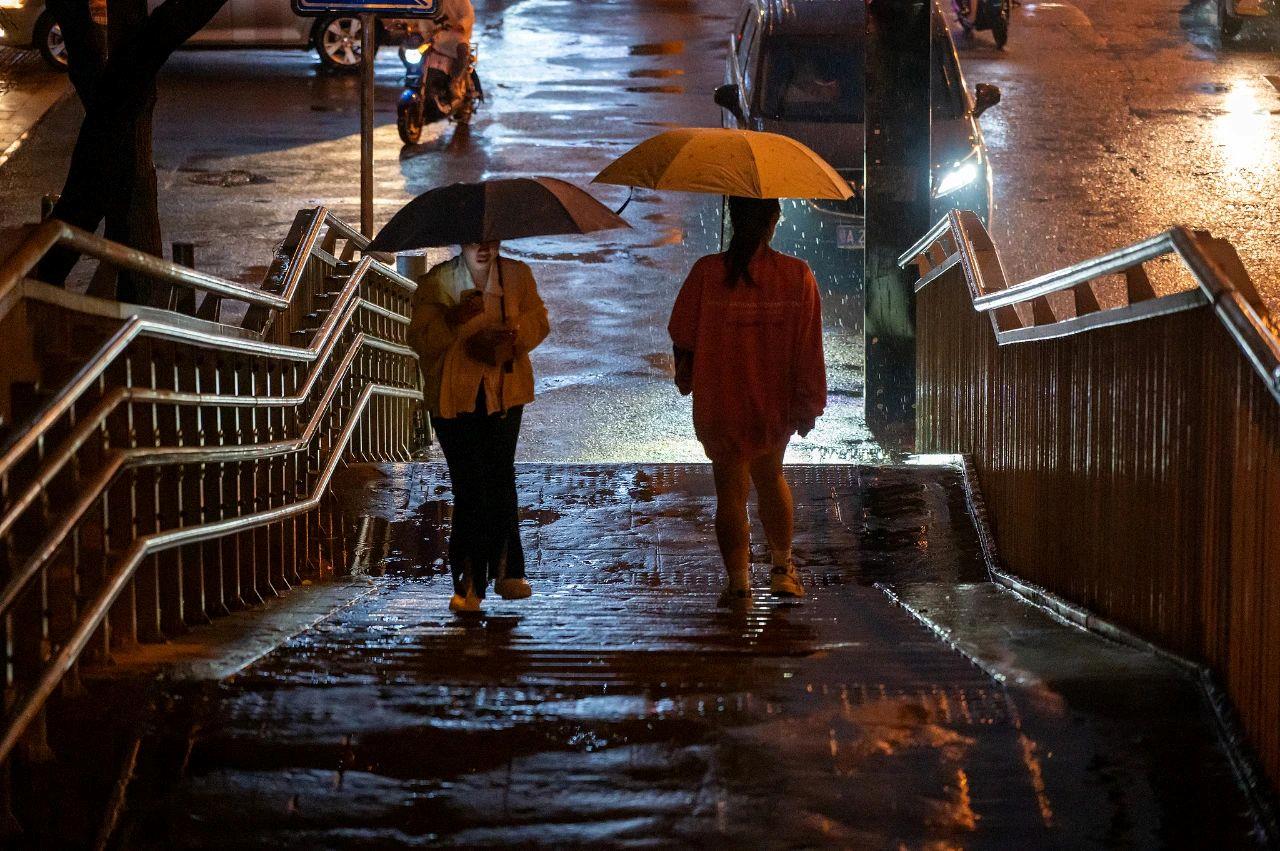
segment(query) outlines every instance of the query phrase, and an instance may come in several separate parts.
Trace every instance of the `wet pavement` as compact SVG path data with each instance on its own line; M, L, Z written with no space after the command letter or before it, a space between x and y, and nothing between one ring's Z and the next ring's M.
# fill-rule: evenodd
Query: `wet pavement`
M394 108L403 72L393 47L379 52L376 143L377 221L382 222L416 193L448 182L535 173L586 184L610 159L668 125L717 125L720 116L710 94L723 75L723 47L734 2L602 0L588 4L543 0L477 2L479 67L489 97L469 129L441 123L428 128L422 145L402 147L396 134ZM719 248L719 200L704 196L639 192L625 213L635 230L570 240L528 240L506 246L507 253L532 263L552 317L553 335L534 355L539 403L528 410L522 459L534 461L704 461L692 431L689 402L672 392L670 345L664 328L675 293L695 258ZM352 221L358 221L358 79L320 72L310 52L257 50L178 52L164 71L156 124L156 148L166 237L194 241L201 268L256 284L298 208L325 204ZM854 293L828 292L827 347L832 393L829 415L791 453L794 460L875 460L881 457L862 424L860 303ZM0 170L0 197L15 199L12 208L0 211L0 225L30 219L42 192L57 191L76 128L79 108L71 104L49 116L28 156ZM618 187L595 187L596 194L616 208L627 196Z
M997 53L985 33L959 44L968 84L999 83L1005 101L981 118L996 168L996 236L1011 279L1020 280L1183 222L1233 239L1272 305L1280 304L1276 151L1280 151L1280 93L1266 77L1280 78L1280 23L1250 23L1238 39L1219 44L1210 0L1077 0L1027 3L1015 7L1010 47ZM721 120L710 93L722 80L726 36L739 0L592 0L485 0L477 3L480 70L490 97L470 129L437 123L420 146L401 147L393 123L402 69L392 48L378 55L377 219L382 222L415 193L443 183L533 172L583 183L626 147L671 124L716 125ZM167 237L195 242L200 266L250 283L260 280L273 248L300 207L326 203L351 220L357 219L357 79L320 72L313 54L301 51L200 51L178 52L164 71L155 133ZM530 408L522 458L531 461L701 461L686 402L671 394L665 320L676 289L693 260L718 244L720 215L713 198L641 192L626 212L636 230L580 240L534 240L508 246L511 253L533 263L551 310L554 334L534 355L540 401ZM881 461L862 424L860 304L856 287L836 283L825 293L831 406L815 433L792 447L793 461ZM0 171L0 226L33 218L41 193L58 191L77 126L77 106L59 107ZM1167 264L1155 264L1155 283L1165 289L1186 285ZM597 194L613 205L623 202L623 190L597 186ZM821 279L835 281L846 269L819 269Z
M49 68L36 51L0 47L0 169L12 157L25 142L31 129L59 99L69 92L70 88L66 75Z
M448 476L431 464L355 470L346 496L379 516L383 530L368 560L382 572L370 593L232 680L211 689L179 692L155 739L173 755L136 779L122 826L127 847L311 848L452 847L829 847L897 849L1251 847L1250 821L1193 679L1166 661L1065 626L985 581L985 570L955 467L907 467L889 471L842 466L788 468L797 501L796 553L808 594L799 604L767 597L765 567L755 566L757 596L749 609L735 613L714 608L722 574L709 534L713 487L706 466L522 466L519 477L534 598L523 602L488 601L483 616L453 616L445 610L451 586L440 559L448 516Z
M1024 2L1015 8L1008 50L998 53L985 33L958 43L968 83L991 82L1002 87L1004 101L981 118L996 172L995 191L998 212L993 232L1009 279L1020 281L1146 237L1177 223L1206 229L1233 242L1273 313L1280 313L1280 95L1280 19L1249 21L1240 35L1223 43L1218 36L1213 2L1201 0L1072 0L1061 2ZM1167 291L1191 285L1169 262L1150 269L1156 288Z
M172 737L177 759L145 761L124 823L132 847L385 847L389 845L649 845L910 848L1249 847L1251 823L1195 681L1168 661L1071 629L987 582L954 470L789 467L798 494L797 552L809 594L799 606L759 596L747 613L713 609L722 578L711 538L710 473L700 466L525 466L520 476L535 598L522 604L492 600L484 617L456 619L445 611L449 583L439 559L448 521L448 483L438 465L419 465L367 476L360 499L384 517L385 545L368 554L375 589L237 677L212 689L179 690L158 738ZM1278 93L1264 75L1280 75L1275 25L1252 26L1225 47L1213 37L1211 3L1176 0L1025 2L1016 11L1009 51L996 53L982 35L960 48L968 81L1000 83L1006 101L982 118L996 168L996 237L1014 281L1183 222L1235 240L1267 298L1276 303ZM446 182L535 172L583 183L617 153L669 124L718 125L712 100L736 0L490 0L478 3L480 70L491 98L469 129L437 124L422 145L402 149L393 126L400 71L392 49L378 59L377 220L420 191ZM720 235L715 200L640 192L625 214L636 229L589 240L532 240L508 248L534 265L553 320L553 337L535 353L539 400L527 410L521 458L541 462L685 462L701 460L685 401L672 393L665 316L684 272ZM155 133L166 237L195 241L201 268L256 283L298 208L322 204L357 219L357 80L322 73L303 51L180 52L165 70ZM809 441L795 441L788 460L879 462L862 425L857 293L826 293L831 409ZM72 102L54 109L0 169L0 226L33 219L40 194L59 190L79 117ZM623 192L599 187L600 198L620 205Z

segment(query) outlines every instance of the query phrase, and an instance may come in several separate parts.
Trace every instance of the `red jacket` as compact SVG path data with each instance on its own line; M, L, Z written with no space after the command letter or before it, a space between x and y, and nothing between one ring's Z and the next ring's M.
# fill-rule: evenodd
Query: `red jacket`
M677 297L668 327L674 346L693 352L693 415L695 431L711 460L748 460L784 447L798 425L821 415L826 405L826 382L822 338L820 297L812 271L805 262L764 247L748 265L752 283L741 280L732 288L725 286L727 268L725 254L708 255L695 263Z

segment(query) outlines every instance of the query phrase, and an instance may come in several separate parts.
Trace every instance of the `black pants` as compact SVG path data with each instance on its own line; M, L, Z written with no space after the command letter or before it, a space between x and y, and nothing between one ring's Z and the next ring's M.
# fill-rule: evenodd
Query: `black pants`
M520 535L514 461L522 415L522 406L509 409L505 415L486 415L482 390L476 411L451 418L433 418L433 424L448 466L454 498L452 526L449 542L449 557L456 594L465 594L468 577L477 596L484 597L488 582L501 578L524 578L525 562Z

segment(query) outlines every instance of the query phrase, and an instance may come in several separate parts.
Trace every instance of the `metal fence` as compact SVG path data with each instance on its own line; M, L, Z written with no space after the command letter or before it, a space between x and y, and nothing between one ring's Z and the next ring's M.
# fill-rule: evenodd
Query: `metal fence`
M74 687L81 661L106 662L119 647L159 639L282 592L305 577L322 577L344 569L349 533L326 488L343 460L406 460L421 392L416 357L404 342L414 284L372 257L357 257L368 242L322 208L300 212L260 289L249 288L128 249L52 220L29 230L0 267L0 412L6 425L0 448L0 617L7 716L0 734L0 761L22 741L41 747L43 706L59 687ZM169 299L194 315L75 295L29 278L42 256L56 246L72 247L100 265L94 281L119 270L145 275L153 287L201 295Z
M1001 557L1011 571L1211 669L1230 697L1275 790L1280 788L1280 513L1280 339L1231 245L1184 227L1019 285L1007 287L995 248L975 215L954 212L900 260L918 265L918 443L920 450L971 455L990 514ZM1157 297L1144 267L1158 258L1175 259L1193 288Z

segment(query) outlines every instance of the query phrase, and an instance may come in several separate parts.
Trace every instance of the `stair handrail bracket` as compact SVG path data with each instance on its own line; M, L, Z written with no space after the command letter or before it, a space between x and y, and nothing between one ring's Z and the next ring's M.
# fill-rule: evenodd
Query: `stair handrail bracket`
M42 728L43 707L68 677L76 677L86 651L98 663L141 641L164 640L165 634L279 593L308 577L331 576L349 563L349 525L328 490L333 474L344 461L409 461L420 420L422 393L416 355L406 342L415 283L363 251L368 241L323 207L300 211L259 290L135 251L53 220L32 227L0 265L0 321L21 324L35 315L56 323L91 323L101 331L38 409L0 443L0 632L7 713L0 729L0 767L6 768L23 737ZM117 270L135 272L160 285L203 292L206 301L174 310L126 305L54 289L31 278L49 250L68 248ZM28 356L38 362L44 355L34 336ZM235 322L226 300L246 305Z
M1184 225L1014 285L1007 283L995 245L975 213L951 212L898 261L918 269L916 451L967 455L989 516L999 558L992 577L1016 590L1037 586L1098 618L1188 660L1221 684L1261 770L1236 762L1245 787L1266 789L1255 797L1263 832L1276 836L1273 802L1280 790L1280 607L1268 604L1280 586L1280 341L1280 329L1230 242ZM1148 269L1160 261L1159 290Z

